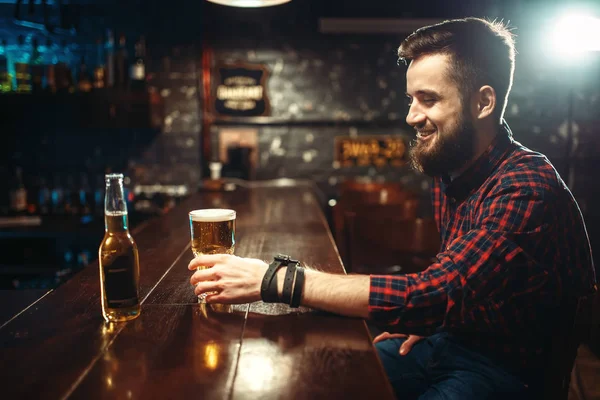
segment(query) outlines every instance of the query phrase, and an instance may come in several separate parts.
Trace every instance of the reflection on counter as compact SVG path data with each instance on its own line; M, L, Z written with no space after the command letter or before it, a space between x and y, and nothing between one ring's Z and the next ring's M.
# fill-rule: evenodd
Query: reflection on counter
M108 323L104 323L102 327L102 334L103 352L102 356L98 361L102 377L102 383L100 391L106 396L113 398L126 399L141 398L141 392L140 382L143 382L147 377L147 360L145 354L138 352L128 352L126 361L118 356L113 345L113 341L123 327L123 324ZM134 322L134 329L139 332L142 328L140 320ZM126 362L128 373L124 375L122 363ZM129 379L135 375L135 380Z

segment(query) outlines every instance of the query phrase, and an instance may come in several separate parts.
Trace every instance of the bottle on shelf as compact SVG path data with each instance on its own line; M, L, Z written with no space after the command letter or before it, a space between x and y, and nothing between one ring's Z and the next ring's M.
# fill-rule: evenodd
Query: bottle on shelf
M14 63L14 68L15 72L14 74L13 85L18 93L31 93L32 89L32 78L30 66L31 51L30 51L23 35L18 35L17 45L13 55Z
M45 84L44 86L46 91L52 93L56 93L57 89L56 80L56 66L58 62L58 58L57 56L58 50L58 46L49 39L47 38L45 48L46 50L43 55L43 63L45 70Z
M108 322L115 322L131 320L139 316L140 312L139 285L139 258L137 246L128 229L128 212L123 189L123 174L106 174L105 217L105 235L99 249L99 270L101 290L101 301L103 318Z
M27 210L27 191L24 184L22 168L18 166L15 170L15 177L14 182L10 190L10 210L12 214L18 215L22 215L26 214Z
M24 0L16 0L15 3L14 13L14 17L16 20L20 20L22 18L21 15L21 9L23 1Z
M103 89L105 86L106 75L106 71L104 55L104 47L102 43L102 39L101 38L96 41L96 55L94 73L93 85L94 89Z
M51 214L56 215L60 215L64 214L65 205L64 202L64 190L61 183L59 175L54 175L53 185L51 189Z
M89 75L87 66L85 62L85 56L81 55L78 73L78 91L83 92L90 92L92 89L92 82Z
M68 45L64 39L57 53L58 62L55 67L55 76L57 88L57 91L61 93L74 93L73 75L72 72L73 56Z
M44 86L44 69L43 56L40 50L39 45L37 38L32 38L32 49L30 65L31 72L32 78L32 91L38 93L42 91Z
M88 175L83 172L80 175L80 179L78 192L79 202L79 210L81 215L90 215L93 207L92 200L92 196L91 189L89 184Z
M107 30L107 37L105 45L105 56L106 74L105 87L109 88L113 88L115 84L115 68L114 40L114 36L112 30Z
M39 207L38 202L40 186L40 178L36 176L25 176L29 179L24 179L24 185L27 189L27 203L26 210L27 214L32 216L39 215Z
M49 215L51 208L51 192L49 188L45 177L41 177L39 186L38 195L38 210L40 215Z
M128 71L128 64L129 66L126 38L125 34L121 34L119 38L119 44L118 49L115 55L115 86L120 89L126 89L128 86L128 80L129 76Z
M9 71L9 66L10 62L8 57L7 44L6 40L2 39L0 42L0 93L6 93L12 91L12 77Z
M68 215L77 215L79 212L79 194L78 190L75 185L73 177L70 173L66 179L66 187L64 193L65 213Z
M135 45L135 58L130 68L130 77L131 87L132 91L138 92L142 92L146 90L146 75L145 56L146 58L145 40L144 36L141 36Z

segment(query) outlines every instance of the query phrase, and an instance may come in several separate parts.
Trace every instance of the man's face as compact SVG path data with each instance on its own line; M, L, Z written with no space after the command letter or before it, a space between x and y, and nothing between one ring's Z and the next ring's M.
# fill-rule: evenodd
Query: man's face
M474 157L474 144L475 130L467 108L463 107L459 89L455 82L448 77L448 67L452 61L450 56L446 55L435 54L423 56L412 61L407 72L407 95L412 103L405 121L417 130L417 138L411 145L410 157L412 165L418 170L430 176L439 176L460 170L464 165Z

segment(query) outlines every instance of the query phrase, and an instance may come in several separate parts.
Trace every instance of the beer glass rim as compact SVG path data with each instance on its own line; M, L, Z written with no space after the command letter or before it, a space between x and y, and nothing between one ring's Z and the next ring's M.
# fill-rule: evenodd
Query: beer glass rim
M236 210L217 208L210 208L208 209L199 209L190 211L189 214L190 220L198 222L222 222L234 220L236 219Z

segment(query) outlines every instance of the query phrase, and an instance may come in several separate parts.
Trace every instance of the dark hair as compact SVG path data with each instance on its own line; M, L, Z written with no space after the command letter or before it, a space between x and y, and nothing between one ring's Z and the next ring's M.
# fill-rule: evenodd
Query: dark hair
M499 120L503 117L512 83L515 65L515 51L513 35L504 23L494 21L490 22L479 18L465 18L447 21L418 29L404 40L398 50L399 61L407 62L425 55L438 54L446 54L452 57L454 63L449 71L450 78L458 84L463 102L469 94L486 84L492 86L496 93L498 105L493 113Z

